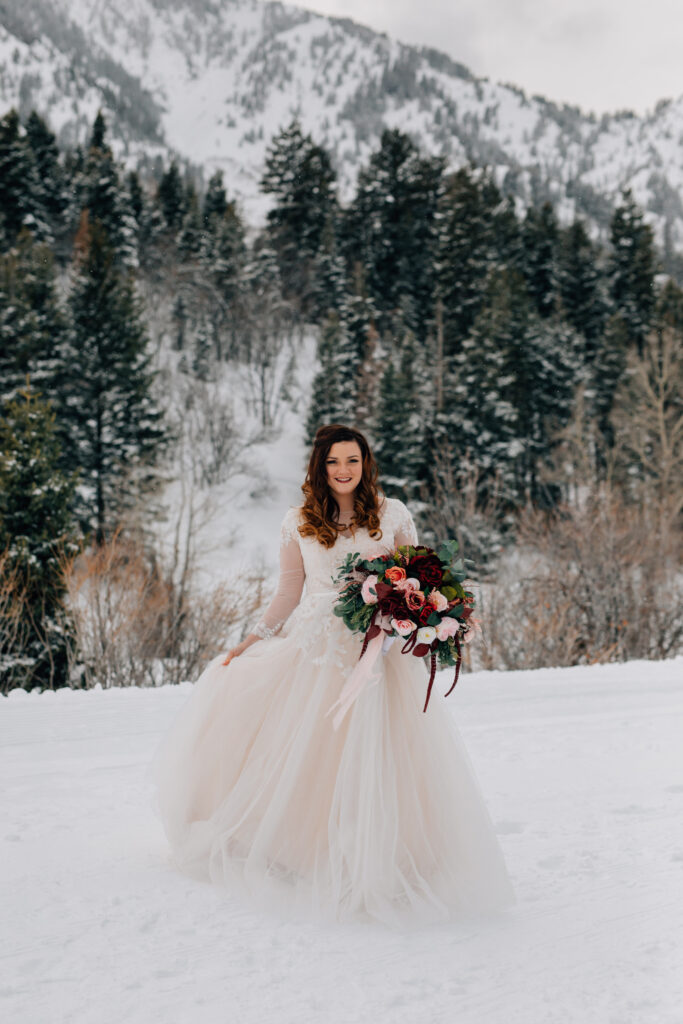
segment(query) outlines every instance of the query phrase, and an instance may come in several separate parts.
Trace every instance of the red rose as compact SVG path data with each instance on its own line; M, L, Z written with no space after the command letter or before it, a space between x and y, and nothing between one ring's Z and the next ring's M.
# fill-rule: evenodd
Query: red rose
M403 619L411 617L407 609L403 593L390 588L387 594L380 596L378 593L378 604L382 613L398 619Z
M425 554L412 557L409 563L409 575L414 575L419 579L422 586L438 587L441 583L443 578L443 569L440 560L436 554Z
M418 621L421 626L427 625L429 619L434 612L434 608L429 604L425 603L422 607L417 614Z

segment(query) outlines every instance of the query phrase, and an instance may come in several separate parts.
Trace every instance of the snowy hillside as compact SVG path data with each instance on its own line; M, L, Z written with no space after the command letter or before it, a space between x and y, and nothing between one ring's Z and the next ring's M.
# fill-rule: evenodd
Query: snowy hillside
M334 155L345 195L385 127L401 127L430 152L445 154L453 166L468 160L493 167L500 185L526 202L554 198L564 219L578 212L604 232L619 188L627 184L657 230L658 241L673 250L683 246L683 96L662 103L643 119L627 112L599 118L540 97L528 98L521 89L476 78L452 56L406 45L347 20L323 17L291 6L247 0L26 0L20 5L0 2L0 100L4 109L16 104L24 114L35 106L69 144L83 139L100 105L111 122L119 153L130 161L149 160L168 149L204 167L206 174L220 166L231 189L241 196L250 219L263 217L265 200L257 188L268 140L295 115Z
M190 686L100 691L15 692L0 701L0 756L2 824L0 1017L15 1024L214 1024L231 1020L246 1024L415 1024L680 1024L683 1001L683 751L683 660L522 673L482 673L464 677L445 707L457 719L484 791L516 888L518 905L503 919L401 933L361 926L324 930L260 916L221 891L178 874L170 865L161 826L153 815L147 767L156 743L188 696Z

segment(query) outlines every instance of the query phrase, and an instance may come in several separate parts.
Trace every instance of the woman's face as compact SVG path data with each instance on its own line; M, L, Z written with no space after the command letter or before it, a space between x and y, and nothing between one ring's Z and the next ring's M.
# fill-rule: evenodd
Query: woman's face
M338 502L341 499L347 498L346 503L342 500L342 504L348 504L348 497L353 494L362 477L362 454L359 444L355 441L343 441L334 443L331 447L326 460L327 478L328 484Z

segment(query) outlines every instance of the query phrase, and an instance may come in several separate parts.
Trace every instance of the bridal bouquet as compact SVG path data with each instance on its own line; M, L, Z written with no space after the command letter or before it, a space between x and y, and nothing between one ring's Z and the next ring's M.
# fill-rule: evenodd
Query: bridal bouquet
M421 657L430 656L430 674L423 712L427 710L438 661L440 667L455 666L454 681L446 695L450 694L457 683L461 660L461 644L469 642L480 628L477 620L473 618L474 596L464 585L466 574L463 559L454 560L459 546L454 539L441 544L438 552L426 546L401 545L394 552L363 559L357 554L349 554L340 567L334 581L341 589L334 611L352 631L365 633L359 662L338 702L343 707L335 721L340 720L368 678L380 649L399 637L403 642L402 653Z

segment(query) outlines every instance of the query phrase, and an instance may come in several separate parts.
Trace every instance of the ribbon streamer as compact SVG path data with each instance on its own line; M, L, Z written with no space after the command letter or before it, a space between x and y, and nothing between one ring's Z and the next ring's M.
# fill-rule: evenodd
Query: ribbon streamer
M453 682L450 688L444 696L447 697L452 692L458 681L462 657L461 656L461 647L459 635L455 635L455 644L457 652L457 659L455 669L455 673Z
M339 705L339 709L333 720L333 727L336 732L346 713L371 678L378 657L382 650L385 638L382 630L378 628L377 632L369 641L365 638L361 655L353 671L343 687L339 697L329 709L324 717L326 717ZM379 676L373 680L374 683L378 682Z
M426 712L430 697L431 691L435 676L436 668L436 653L432 651L430 659L430 673L425 704L422 712Z

